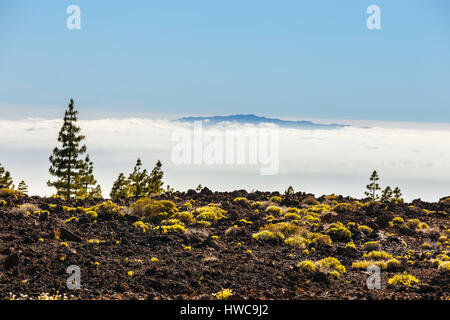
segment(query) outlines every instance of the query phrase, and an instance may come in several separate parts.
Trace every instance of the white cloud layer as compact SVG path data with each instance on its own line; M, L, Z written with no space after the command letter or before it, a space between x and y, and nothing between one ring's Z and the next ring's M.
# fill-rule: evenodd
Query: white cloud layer
M176 123L167 120L131 119L108 119L79 121L91 159L94 161L96 178L102 185L104 196L108 194L113 181L120 172L129 173L138 157L142 159L145 166L150 170L158 159L162 160L165 173L165 182L176 189L194 188L200 183L216 190L247 189L284 191L291 184L295 190L321 194L333 192L339 194L361 197L371 171L377 169L381 177L381 185L399 186L408 200L415 198L434 200L450 194L450 130L442 127L434 129L432 125L426 128L384 128L380 127L366 128L351 127L335 130L314 130L280 129L279 134L280 139L279 174L272 176L260 176L260 165L174 165L171 160L171 151L176 143L171 141L171 135L174 130L189 125ZM11 172L16 184L22 179L26 181L32 194L48 195L55 192L46 186L46 182L50 177L48 173L49 162L48 158L57 143L56 139L62 120L27 119L23 120L0 120L0 163Z

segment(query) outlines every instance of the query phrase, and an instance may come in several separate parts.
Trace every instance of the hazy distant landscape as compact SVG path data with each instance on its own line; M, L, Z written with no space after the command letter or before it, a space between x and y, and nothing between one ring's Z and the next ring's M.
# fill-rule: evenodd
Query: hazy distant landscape
M145 164L150 165L160 158L166 170L166 183L177 189L186 190L201 184L215 190L255 189L272 191L285 189L292 184L295 189L313 193L318 195L336 192L357 197L361 197L368 176L373 169L378 169L383 185L400 185L407 200L419 198L433 202L445 195L445 190L450 190L450 149L444 147L450 139L450 128L433 124L409 125L385 122L383 127L366 123L331 130L286 128L280 128L280 173L272 176L261 176L257 165L228 166L224 165L172 165L169 152L175 143L170 141L172 131L180 127L191 128L192 124L175 121L134 118L117 119L79 120L80 124L87 138L91 157L96 163L96 175L104 190L109 190L118 172L129 172L136 158L140 156ZM22 179L28 181L31 194L52 195L52 190L46 186L49 153L55 142L55 137L61 125L61 119L26 119L22 120L0 120L2 131L0 147L2 162L11 171L18 181ZM237 129L250 126L266 126L262 124L229 123L215 125L218 129L231 128Z

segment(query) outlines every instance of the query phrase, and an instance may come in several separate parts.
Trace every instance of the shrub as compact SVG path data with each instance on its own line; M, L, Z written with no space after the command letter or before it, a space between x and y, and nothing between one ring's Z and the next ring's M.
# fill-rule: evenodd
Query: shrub
M450 272L450 261L443 261L445 262L441 262L438 267L438 270L442 272Z
M13 189L5 188L0 188L0 198L7 199L16 199L26 196L21 192Z
M300 262L297 266L301 271L306 272L314 272L315 270L315 264L311 261L305 260L307 261L304 261Z
M175 212L170 218L178 219L179 220L185 223L195 223L195 219L192 213L190 212L185 211L181 212Z
M241 222L245 224L252 224L254 223L245 219L240 219L239 222Z
M142 221L137 221L133 223L133 226L137 228L141 229L141 231L145 233L149 228L149 227L150 226Z
M338 222L337 223L333 223L326 232L334 240L350 240L352 235L349 229L346 228L342 223Z
M281 233L285 236L283 237L288 237L294 235L296 235L305 234L306 230L297 225L294 224L289 222L278 222L280 223L265 225L264 229L271 231L275 233Z
M116 204L111 201L108 201L101 203L93 207L92 206L92 210L96 212L98 216L98 217L102 218L115 217L122 216L124 215L123 208L120 206Z
M340 273L337 271L332 271L331 273L330 271L330 276L335 279L336 279L336 280L340 278Z
M345 247L346 248L352 249L356 249L355 243L352 241L350 242L348 242Z
M84 213L90 218L94 220L97 219L98 215L96 211L90 210L89 210Z
M249 200L244 197L238 197L234 199L233 202L234 203L238 205L245 206L250 206L250 204Z
M336 271L340 273L344 273L346 272L346 268L341 264L339 260L333 257L327 257L316 262L316 268L318 268L322 270L331 271Z
M337 213L343 214L347 214L352 213L356 211L356 206L350 203L340 203L333 207L333 211Z
M319 214L328 212L331 210L331 206L326 204L321 204L317 203L308 208L308 210L310 213L314 213Z
M223 218L226 218L225 213L226 215L226 211L214 205L207 205L209 206L200 207L195 209L194 212L196 215L197 213L196 220L201 221L215 222Z
M364 269L364 270L373 265L377 266L381 269L383 270L387 269L387 263L384 261L365 260L361 261L357 261L352 263L352 268L355 269Z
M308 243L313 247L321 247L330 246L332 245L332 241L330 237L330 236L319 233L310 233L307 238L308 239Z
M410 219L402 225L404 226L402 227L412 230L419 230L428 229L429 227L427 224L422 222L418 219Z
M262 207L262 203L260 202L255 202L251 204L251 207L254 209L258 209Z
M404 223L404 219L400 217L396 217L392 219L392 223L395 224L402 224Z
M276 215L281 215L282 213L282 212L281 208L274 206L271 206L267 207L265 211L267 214Z
M287 208L286 213L293 213L299 215L301 212L301 210L297 208L292 207L288 209Z
M364 258L379 260L385 260L392 259L393 257L392 255L383 251L372 251L368 253L363 255Z
M27 215L40 210L36 205L30 203L26 203L19 206L20 207L13 208L11 212L16 214Z
M418 279L411 275L409 275L405 272L406 273L402 274L395 275L391 278L388 280L388 284L392 286L400 286L407 287L412 285L417 284L420 282Z
M297 247L304 248L306 243L308 242L307 239L304 238L299 236L292 236L284 240L284 243L289 246L293 247Z
M186 231L185 226L181 224L175 224L171 225L164 225L160 227L162 230L163 234L170 233L185 233Z
M282 201L282 197L280 196L274 196L270 198L271 203L272 202L276 202L280 203Z
M232 296L233 294L231 289L222 289L222 290L215 294L216 298L219 300L225 300Z
M285 214L284 217L287 220L301 220L301 216L297 214L292 212L289 212Z
M207 221L196 221L197 222L195 223L201 227L207 227L211 226L211 223Z
M380 250L382 246L380 242L378 241L371 241L363 244L363 249L366 250Z
M391 259L386 262L387 266L387 269L391 270L395 270L396 268L400 267L401 264L399 260L395 259Z
M366 235L368 235L373 232L373 229L365 225L360 225L359 227L358 225L358 230L362 232Z
M190 209L192 208L192 205L189 201L185 203L184 202L183 207Z
M162 220L172 215L178 211L175 204L171 201L167 200L153 200L149 198L141 198L132 204L130 208L131 209L131 213L141 218L145 218L154 221Z
M64 221L64 224L69 223L73 221L77 222L80 220L76 217L74 216L72 217L71 217Z
M265 242L269 241L273 241L279 239L279 236L270 231L266 230L265 230L260 231L260 232L252 234L252 238L258 241Z

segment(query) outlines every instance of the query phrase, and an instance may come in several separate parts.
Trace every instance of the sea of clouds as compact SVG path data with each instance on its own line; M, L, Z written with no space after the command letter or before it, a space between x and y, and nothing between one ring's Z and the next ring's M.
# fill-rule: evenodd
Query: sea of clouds
M261 164L221 165L191 164L173 164L171 153L176 143L171 138L174 131L181 128L191 130L191 125L167 120L157 120L137 118L119 119L79 120L89 154L95 165L94 172L103 190L104 196L108 195L113 182L120 172L130 173L138 156L150 171L158 159L162 161L165 174L163 181L176 189L185 190L201 184L215 190L245 189L249 190L276 190L283 191L291 184L296 191L310 192L317 195L333 193L361 197L371 172L375 169L380 173L380 185L400 186L407 200L418 198L435 201L450 194L450 129L444 126L398 127L379 127L363 128L354 126L332 130L279 129L279 169L276 175L260 175ZM57 136L62 124L62 119L28 119L24 120L0 120L0 163L11 173L16 183L24 179L29 186L30 194L49 195L55 191L45 185L50 177L48 173L49 163L48 158L57 143ZM249 125L224 125L214 128L220 130L257 128Z

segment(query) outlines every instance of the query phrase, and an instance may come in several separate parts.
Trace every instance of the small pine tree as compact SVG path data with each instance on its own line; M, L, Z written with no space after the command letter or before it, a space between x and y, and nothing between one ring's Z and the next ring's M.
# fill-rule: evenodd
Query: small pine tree
M93 174L93 163L90 159L88 154L84 160L82 168L79 171L76 177L76 184L79 188L76 194L78 198L84 199L87 198L91 198L93 189L100 186L94 186L98 183ZM96 191L98 196L98 188ZM97 198L101 198L101 196Z
M9 171L7 171L3 168L1 164L0 165L0 188L5 188L14 189L14 185Z
M102 192L101 188L99 184L98 184L90 190L88 194L88 198L91 199L101 199L102 197Z
M22 180L19 184L18 187L18 191L22 192L24 194L28 194L28 187L26 183Z
M123 173L120 173L118 177L113 184L110 194L111 199L116 200L120 198L126 198L131 196L130 187L130 183L125 177Z
M63 125L59 133L58 140L62 145L60 148L55 147L52 154L49 159L51 163L49 170L50 174L56 177L57 181L47 181L48 186L57 188L57 195L63 195L67 200L76 195L80 188L76 178L78 174L78 171L83 169L85 165L84 161L78 158L80 155L86 152L86 146L80 143L86 138L80 134L80 128L76 124L78 111L74 107L74 102L72 98L65 113Z
M395 189L393 191L393 196L394 200L402 202L403 200L401 191L399 187L395 187Z
M290 196L294 195L295 192L293 187L291 186L290 185L286 191L285 190L285 195L286 197L290 197Z
M382 192L380 200L382 202L388 202L392 200L393 192L390 186L387 186Z
M175 189L169 186L171 185L167 185L166 189L165 194L169 195L169 196L173 194L174 190Z
M129 178L132 196L137 197L141 197L147 195L148 191L148 183L149 177L146 169L142 169L142 161L138 158L135 166L133 171L134 172L129 175Z
M379 179L379 177L377 172L375 169L372 174L370 178L370 182L372 182L366 186L367 190L365 193L366 196L369 197L370 200L374 201L379 199L379 195L377 193L378 190L382 190L381 189L378 183Z
M162 180L163 176L162 165L161 161L158 160L154 168L150 174L149 179L149 193L158 193L162 192L162 188L163 184Z

